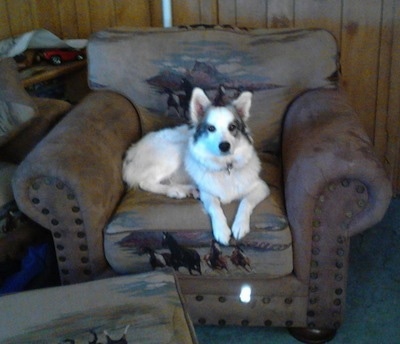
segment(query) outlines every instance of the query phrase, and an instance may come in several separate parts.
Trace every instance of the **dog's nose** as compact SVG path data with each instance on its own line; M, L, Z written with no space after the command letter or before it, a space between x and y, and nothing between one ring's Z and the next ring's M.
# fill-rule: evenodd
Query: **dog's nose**
M219 145L219 148L221 152L225 153L229 151L230 149L230 143L229 143L225 141L223 143L222 141Z

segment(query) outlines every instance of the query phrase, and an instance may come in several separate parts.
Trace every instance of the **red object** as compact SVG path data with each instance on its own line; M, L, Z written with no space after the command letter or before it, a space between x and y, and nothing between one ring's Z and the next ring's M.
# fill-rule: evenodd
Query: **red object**
M83 50L79 50L57 49L53 49L51 50L47 50L42 52L42 57L50 62L55 65L59 65L67 61L77 61L82 60L85 58L85 54Z

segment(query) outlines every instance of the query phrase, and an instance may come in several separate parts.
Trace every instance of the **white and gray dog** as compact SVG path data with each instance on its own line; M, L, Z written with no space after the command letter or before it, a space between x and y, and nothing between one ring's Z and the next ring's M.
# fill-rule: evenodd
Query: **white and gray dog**
M202 89L194 88L190 103L191 125L184 125L149 133L128 149L123 164L123 179L130 188L137 187L150 192L167 195L172 198L200 197L204 207L210 218L215 239L222 244L229 245L231 232L221 206L237 199L240 203L232 227L232 233L235 239L240 240L250 231L250 216L253 210L270 192L268 186L259 176L261 167L250 137L246 122L250 115L252 93L242 92L239 97L226 106L213 105Z

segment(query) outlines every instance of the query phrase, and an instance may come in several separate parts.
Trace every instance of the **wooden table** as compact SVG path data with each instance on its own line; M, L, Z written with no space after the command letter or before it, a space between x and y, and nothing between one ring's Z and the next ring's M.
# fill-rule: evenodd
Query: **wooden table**
M47 63L42 63L28 68L20 71L23 87L27 87L43 82L54 79L61 76L65 76L70 74L81 70L85 68L87 64L86 60L81 61L67 62L59 66L54 66Z
M89 93L89 89L87 83L87 60L79 61L66 62L58 66L55 66L45 62L38 64L20 71L22 85L26 88L31 88L42 83L50 82L58 78L63 78L63 82L65 86L65 92L62 98L67 100L74 104L78 103L85 95Z

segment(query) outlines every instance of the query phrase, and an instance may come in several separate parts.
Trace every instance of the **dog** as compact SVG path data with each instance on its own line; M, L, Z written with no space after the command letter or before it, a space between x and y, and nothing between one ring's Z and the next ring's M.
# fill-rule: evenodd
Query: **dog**
M205 210L210 217L214 238L223 245L229 245L231 234L238 241L250 232L250 216L254 208L270 194L269 186L259 176L261 164L256 152L246 123L250 115L252 92L243 92L234 100L225 105L210 100L201 88L193 88L189 109L191 124L168 128L149 133L127 150L123 163L123 179L129 188L139 187L144 190L173 198L200 197ZM235 200L240 201L231 230L220 204L227 204Z

